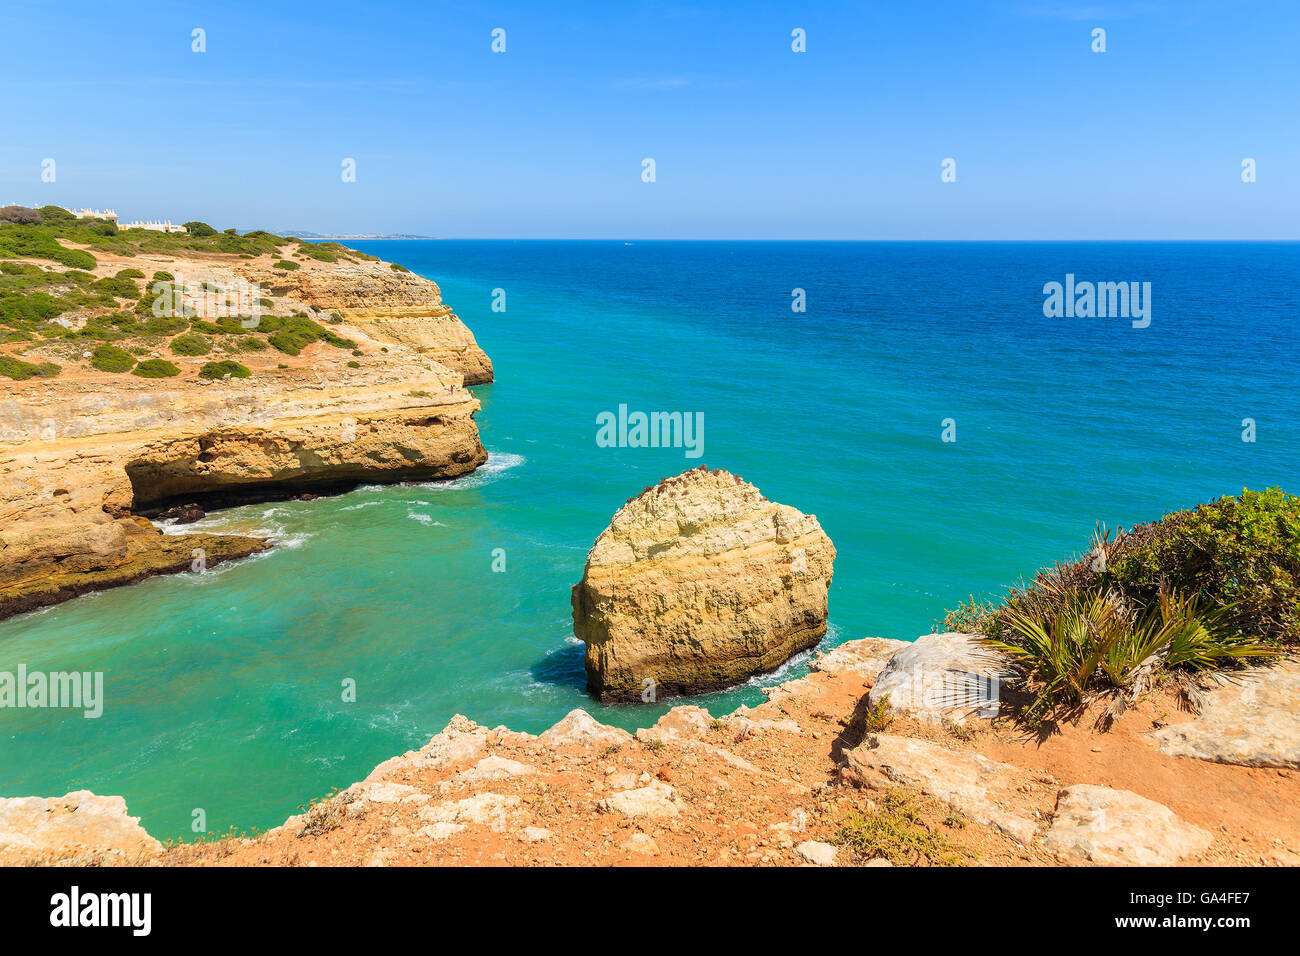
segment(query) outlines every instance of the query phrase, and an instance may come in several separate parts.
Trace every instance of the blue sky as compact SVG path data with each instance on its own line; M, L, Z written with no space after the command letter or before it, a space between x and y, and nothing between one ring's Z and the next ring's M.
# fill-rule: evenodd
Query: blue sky
M9 3L4 13L5 55L0 61L0 202L111 206L128 218L202 219L220 227L481 237L738 238L1297 238L1300 233L1300 3L1295 0L1189 0L1083 3L1012 0L926 2L677 4L673 2L366 3ZM807 53L791 52L791 30L806 29ZM1258 182L1241 183L1244 157L1256 159ZM956 159L957 182L940 182L941 161ZM205 29L207 53L191 53L192 29ZM506 53L491 52L491 30L506 29ZM656 159L656 183L640 179L645 156ZM1106 53L1090 50L1095 27L1106 29ZM356 160L356 183L340 180L343 159ZM45 158L56 160L56 182L40 182Z

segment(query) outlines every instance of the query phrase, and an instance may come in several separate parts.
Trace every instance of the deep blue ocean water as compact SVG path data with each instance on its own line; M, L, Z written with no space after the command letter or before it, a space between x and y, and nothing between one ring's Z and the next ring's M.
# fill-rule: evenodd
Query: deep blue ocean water
M361 488L337 498L246 507L210 516L206 528L266 528L282 544L271 553L208 573L152 580L0 623L0 670L103 670L106 710L98 721L61 711L0 711L0 796L55 795L79 788L120 795L157 837L189 836L193 810L203 808L210 831L276 825L310 799L364 777L380 760L422 744L455 713L536 733L577 705L621 727L648 726L672 703L604 709L585 695L581 647L572 641L569 596L593 540L624 501L663 477L703 463L737 472L773 499L817 515L838 548L827 645L870 635L914 639L968 595L986 596L1085 546L1096 522L1127 525L1247 487L1300 487L1300 397L1297 392L1300 243L966 243L374 241L354 245L435 279L496 364L497 383L475 388L489 464L476 475L441 485ZM1076 279L1152 283L1151 325L1136 330L1126 318L1044 318L1044 283ZM623 404L631 410L703 413L705 450L598 447L596 417ZM699 701L718 713L762 699L756 686L799 673L798 661L779 674ZM794 288L805 289L807 312L791 311ZM1244 418L1256 421L1257 441L1242 442ZM492 311L493 289L505 289L506 312ZM956 442L942 442L943 419L955 420ZM356 681L356 703L341 700L344 680ZM504 550L506 571L492 571L495 549Z

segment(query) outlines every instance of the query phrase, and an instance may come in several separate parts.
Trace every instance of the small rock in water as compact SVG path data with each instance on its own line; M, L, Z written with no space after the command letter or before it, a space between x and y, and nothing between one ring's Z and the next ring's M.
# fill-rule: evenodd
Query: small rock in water
M196 502L177 506L161 511L156 517L160 520L169 520L176 524L186 524L195 522L204 518L207 513Z

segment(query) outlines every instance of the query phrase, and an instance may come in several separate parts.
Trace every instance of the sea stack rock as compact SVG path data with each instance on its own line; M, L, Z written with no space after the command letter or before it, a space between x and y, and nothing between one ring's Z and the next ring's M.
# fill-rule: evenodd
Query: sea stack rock
M603 700L645 700L720 689L776 667L800 651L816 645L825 634L835 548L814 517L768 500L752 485L727 472L703 467L666 479L627 502L592 546L581 580L571 592L575 635L585 642L588 688Z

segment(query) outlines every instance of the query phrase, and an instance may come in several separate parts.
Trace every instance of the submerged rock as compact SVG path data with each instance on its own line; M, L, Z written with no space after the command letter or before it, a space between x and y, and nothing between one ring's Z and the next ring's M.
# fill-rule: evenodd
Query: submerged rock
M817 644L825 634L835 548L815 517L769 501L753 486L725 471L702 467L663 481L627 502L596 541L572 597L575 635L585 642L588 688L604 700L645 700L722 688L775 668L797 653Z
M189 503L166 509L155 516L159 521L170 520L176 524L186 524L198 521L207 516L204 509L196 503Z

